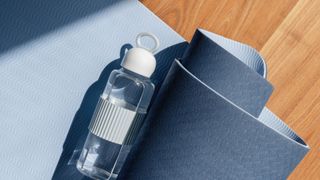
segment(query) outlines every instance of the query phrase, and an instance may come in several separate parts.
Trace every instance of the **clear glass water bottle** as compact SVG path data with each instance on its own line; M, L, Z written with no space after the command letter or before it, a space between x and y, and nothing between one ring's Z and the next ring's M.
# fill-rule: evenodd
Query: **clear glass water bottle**
M138 46L129 50L126 54L121 64L122 68L118 70L114 70L110 75L105 89L100 98L89 126L89 133L77 164L77 168L82 174L95 179L116 179L120 170L141 127L154 91L154 86L149 79L156 67L156 61L153 53L159 46L159 41L155 36L149 33L142 33L137 36L136 42ZM144 36L149 36L155 41L155 45L151 50L141 46L140 39Z

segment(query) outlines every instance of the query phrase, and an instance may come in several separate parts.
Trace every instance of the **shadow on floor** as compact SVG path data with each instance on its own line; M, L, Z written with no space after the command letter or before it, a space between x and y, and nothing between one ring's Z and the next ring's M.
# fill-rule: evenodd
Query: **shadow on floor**
M0 50L0 54L15 47L33 40L41 36L56 30L69 24L75 22L91 15L111 6L118 4L124 0L97 0L93 3L89 0L22 0L1 0L0 5Z

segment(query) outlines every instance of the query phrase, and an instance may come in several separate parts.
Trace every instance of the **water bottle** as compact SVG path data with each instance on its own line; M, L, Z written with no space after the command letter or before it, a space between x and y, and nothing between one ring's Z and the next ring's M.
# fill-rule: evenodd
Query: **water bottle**
M154 91L154 86L150 79L156 67L156 61L153 53L159 48L159 40L153 34L147 33L140 33L136 39L137 47L130 49L126 54L121 63L122 68L111 72L105 89L98 102L89 127L89 133L77 163L77 168L82 174L95 179L116 179L127 156L131 147L134 142L141 127ZM141 45L141 37L147 36L154 40L155 44L153 48L149 49Z

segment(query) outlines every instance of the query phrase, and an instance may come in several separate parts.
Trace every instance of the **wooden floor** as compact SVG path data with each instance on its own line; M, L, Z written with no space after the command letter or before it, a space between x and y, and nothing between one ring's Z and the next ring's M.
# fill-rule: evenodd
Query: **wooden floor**
M280 117L305 140L312 149L289 177L290 180L320 180L320 0L173 0L141 0L144 4L163 20L184 37L188 40L190 40L196 28L200 27L225 36L248 44L260 51L267 61L268 69L268 79L273 84L275 89L272 96L267 105L270 109Z

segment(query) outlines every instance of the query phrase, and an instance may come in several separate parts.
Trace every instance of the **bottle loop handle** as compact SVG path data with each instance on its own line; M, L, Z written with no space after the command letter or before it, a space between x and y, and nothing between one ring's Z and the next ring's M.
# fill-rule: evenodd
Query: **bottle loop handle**
M159 48L160 46L160 42L158 38L154 34L147 32L141 32L143 33L139 33L136 38L136 45L138 48L142 48L147 50L152 53L156 52ZM143 45L142 44L141 39L144 37L148 37L152 39L154 43L153 47L150 48Z

